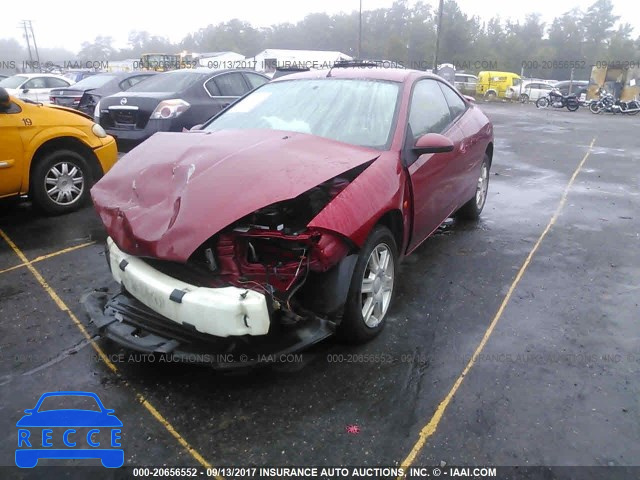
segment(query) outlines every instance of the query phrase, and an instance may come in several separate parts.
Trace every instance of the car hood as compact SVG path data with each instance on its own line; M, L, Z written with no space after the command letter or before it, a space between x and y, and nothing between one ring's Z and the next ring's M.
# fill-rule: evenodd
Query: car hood
M119 427L123 425L121 421L116 416L96 411L79 410L71 409L61 409L34 413L29 415L25 415L17 422L16 426L21 427Z
M108 233L120 248L130 254L183 262L206 240L235 221L267 205L294 198L312 188L351 169L371 161L379 156L380 151L350 145L306 134L268 130L227 130L218 132L158 133L123 157L94 187L91 192L94 203Z
M93 118L90 116L86 114L75 109L70 108L53 104L49 104L45 107L66 112L76 115L80 116L92 122L93 124Z

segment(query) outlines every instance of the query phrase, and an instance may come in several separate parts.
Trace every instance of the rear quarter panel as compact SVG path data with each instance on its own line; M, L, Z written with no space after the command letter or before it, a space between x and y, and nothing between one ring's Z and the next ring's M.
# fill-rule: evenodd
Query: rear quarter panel
M472 104L466 113L460 120L458 124L463 130L465 137L465 144L469 160L467 169L464 176L464 185L458 207L462 206L465 202L472 198L475 192L482 162L490 144L493 144L493 127L490 121L478 106Z

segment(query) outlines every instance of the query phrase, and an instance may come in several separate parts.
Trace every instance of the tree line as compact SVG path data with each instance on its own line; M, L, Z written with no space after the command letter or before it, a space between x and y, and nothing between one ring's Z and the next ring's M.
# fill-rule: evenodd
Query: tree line
M574 69L574 78L588 78L592 65L607 62L637 65L640 60L640 36L633 38L633 27L614 12L612 0L597 0L585 10L571 9L545 24L538 13L529 13L523 21L504 20L497 15L487 21L465 14L454 0L446 0L444 4L442 30L438 57L441 63L450 63L473 74L489 65L494 69L520 73L523 69L526 76L561 80L568 79ZM131 31L127 49L116 49L110 36L99 36L92 42L85 42L77 56L80 60L115 60L138 57L143 53L159 53L231 51L252 56L267 48L322 50L336 50L356 57L358 45L359 13L354 12L338 14L313 13L296 23L285 23L259 28L239 19L209 25L189 34L181 42L173 43L166 38L143 31ZM361 58L397 61L404 65L431 68L434 55L438 10L420 0L411 6L407 0L396 0L390 8L382 8L363 12ZM0 40L0 53L4 47Z

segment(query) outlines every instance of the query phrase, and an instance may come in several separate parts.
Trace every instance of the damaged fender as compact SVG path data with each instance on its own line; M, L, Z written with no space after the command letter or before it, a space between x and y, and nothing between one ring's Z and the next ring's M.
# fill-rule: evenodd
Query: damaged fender
M239 219L265 206L294 198L316 186L349 170L372 161L380 155L378 150L353 146L306 134L267 130L229 130L195 135L179 133L158 133L123 157L91 190L93 201L109 235L122 250L132 255L185 263L195 250L210 237Z

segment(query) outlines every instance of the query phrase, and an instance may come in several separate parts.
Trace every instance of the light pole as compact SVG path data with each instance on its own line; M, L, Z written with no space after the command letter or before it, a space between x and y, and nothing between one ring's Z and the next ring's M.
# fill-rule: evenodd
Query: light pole
M358 45L357 56L359 60L361 58L362 38L362 0L360 0L359 5L359 28Z
M433 73L437 75L438 67L438 55L440 39L441 30L442 26L443 6L444 0L439 0L439 7L438 20L436 36L436 43L435 47L434 60Z

